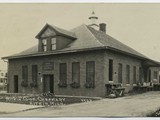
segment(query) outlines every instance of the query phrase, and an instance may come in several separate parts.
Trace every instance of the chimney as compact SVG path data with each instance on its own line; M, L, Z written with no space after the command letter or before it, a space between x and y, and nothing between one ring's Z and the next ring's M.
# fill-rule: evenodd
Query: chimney
M106 24L104 23L100 23L99 26L99 30L106 33Z

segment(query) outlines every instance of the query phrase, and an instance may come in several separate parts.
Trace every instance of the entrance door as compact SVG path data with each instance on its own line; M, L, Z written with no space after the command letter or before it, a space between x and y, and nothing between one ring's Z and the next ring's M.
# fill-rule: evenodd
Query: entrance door
M43 75L43 92L46 93L54 93L54 84L53 79L54 79L53 75Z
M18 93L18 75L15 75L14 78L14 93Z

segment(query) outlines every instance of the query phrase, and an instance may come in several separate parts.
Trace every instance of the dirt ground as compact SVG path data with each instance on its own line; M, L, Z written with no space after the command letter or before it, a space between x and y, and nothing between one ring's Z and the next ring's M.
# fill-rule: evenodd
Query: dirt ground
M20 112L6 113L4 115L2 111L0 115L1 117L5 116L30 117L76 117L145 117L146 115L156 111L156 110L160 108L160 91L157 92L153 91L155 92L151 92L135 95L122 97L120 98L112 99L106 98L101 100L83 103L73 104L64 106L60 106L50 107L41 108ZM0 107L1 109L1 105Z

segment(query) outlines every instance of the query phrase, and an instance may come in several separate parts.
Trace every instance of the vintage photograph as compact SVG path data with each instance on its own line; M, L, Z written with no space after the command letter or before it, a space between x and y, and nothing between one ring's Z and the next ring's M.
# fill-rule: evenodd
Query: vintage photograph
M53 118L58 117L103 117L107 118L132 117L160 117L160 3L0 3L0 92L0 117L49 117Z

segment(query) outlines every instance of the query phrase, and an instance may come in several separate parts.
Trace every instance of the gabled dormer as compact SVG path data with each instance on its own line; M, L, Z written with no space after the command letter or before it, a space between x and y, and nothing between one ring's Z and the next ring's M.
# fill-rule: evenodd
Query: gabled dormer
M48 24L47 23L37 35L36 37L39 41L38 44L39 42L38 47L38 51L41 52L51 51L58 50L65 48L65 47L76 39L76 38L75 34L69 31L59 28L55 26L52 26Z

